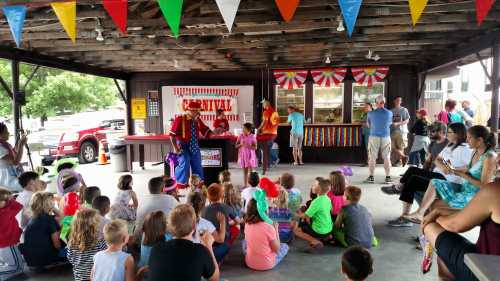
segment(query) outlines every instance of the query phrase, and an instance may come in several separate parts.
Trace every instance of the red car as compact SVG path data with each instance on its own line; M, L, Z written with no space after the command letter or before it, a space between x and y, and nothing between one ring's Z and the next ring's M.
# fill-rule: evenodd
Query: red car
M116 119L112 120L106 120L101 122L98 127L62 134L56 147L49 147L48 151L46 150L45 155L42 155L42 165L50 165L57 159L68 157L77 157L80 163L87 163L96 162L98 155L99 143L102 139L106 153L108 149L107 141L105 131L110 130L120 130L125 124L124 119Z

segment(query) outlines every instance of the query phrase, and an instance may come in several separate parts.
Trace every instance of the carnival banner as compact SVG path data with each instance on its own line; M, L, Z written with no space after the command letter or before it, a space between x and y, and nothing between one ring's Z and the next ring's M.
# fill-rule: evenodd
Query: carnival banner
M343 17L347 27L349 37L353 36L352 35L357 18L362 2L362 0L339 0L339 4L342 12Z
M202 120L206 121L206 125L211 126L216 117L216 110L222 109L226 117L230 123L231 130L241 127L243 121L243 116L247 113L253 114L253 86L163 86L162 91L163 117L167 121L186 112L186 108L190 101L197 101L201 103L202 107L201 116Z
M293 17L300 2L300 0L275 0L275 2L285 22L287 22L291 21Z
M382 66L379 66L375 67L355 67L351 68L351 71L353 75L355 81L360 84L370 87L372 86L374 82L378 82L383 80L386 76L389 70L389 67Z
M183 0L157 0L164 17L168 24L175 38L178 38L179 34L180 23L182 12Z
M273 73L277 83L281 88L290 89L288 90L294 89L301 88L307 77L308 71L306 70L274 70Z
M311 74L316 85L323 87L329 87L336 86L341 83L342 83L346 75L347 69L348 68L324 68L322 69L317 69L311 70Z
M410 11L411 15L412 22L414 26L415 26L422 14L428 2L428 0L408 0L409 4Z
M486 17L495 2L495 0L476 0L476 12L477 22L478 26L480 26Z
M6 18L10 28L13 37L17 47L19 47L21 43L22 34L26 13L27 8L23 5L17 5L13 6L6 6L2 7L3 12Z
M123 34L126 34L126 28L128 13L128 0L104 0L103 5L105 9L112 19L115 24L120 30Z
M76 44L76 1L70 1L72 2L67 2L51 3L51 5L58 18L70 39Z
M240 0L216 0L217 6L218 6L224 21L229 32L231 32L240 2Z

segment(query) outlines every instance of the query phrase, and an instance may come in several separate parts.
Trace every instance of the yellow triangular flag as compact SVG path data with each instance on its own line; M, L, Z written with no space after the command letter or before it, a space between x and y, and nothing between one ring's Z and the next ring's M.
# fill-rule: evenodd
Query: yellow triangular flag
M67 2L53 3L51 5L58 18L66 32L74 44L76 41L76 0L71 2Z
M412 22L415 26L427 4L428 0L408 0L411 14Z

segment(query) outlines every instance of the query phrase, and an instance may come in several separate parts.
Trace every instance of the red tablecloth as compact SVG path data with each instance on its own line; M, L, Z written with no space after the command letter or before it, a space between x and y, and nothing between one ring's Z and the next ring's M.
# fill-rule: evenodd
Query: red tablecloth
M163 134L163 135L142 136L134 135L125 136L125 140L132 140L139 141L143 140L146 141L150 140L151 141L155 141L170 140L170 135ZM267 141L272 139L276 137L276 135L257 135L257 141ZM235 136L212 136L208 139L227 139L231 141L236 141L237 137Z

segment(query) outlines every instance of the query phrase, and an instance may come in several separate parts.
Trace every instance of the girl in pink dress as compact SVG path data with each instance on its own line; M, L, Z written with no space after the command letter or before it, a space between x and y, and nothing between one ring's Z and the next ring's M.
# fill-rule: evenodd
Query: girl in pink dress
M241 168L243 168L244 180L244 186L247 186L249 174L252 172L252 168L257 167L256 153L257 143L256 136L252 132L252 127L253 127L251 123L244 123L243 126L243 132L238 138L236 143L236 147L238 150L238 162Z

